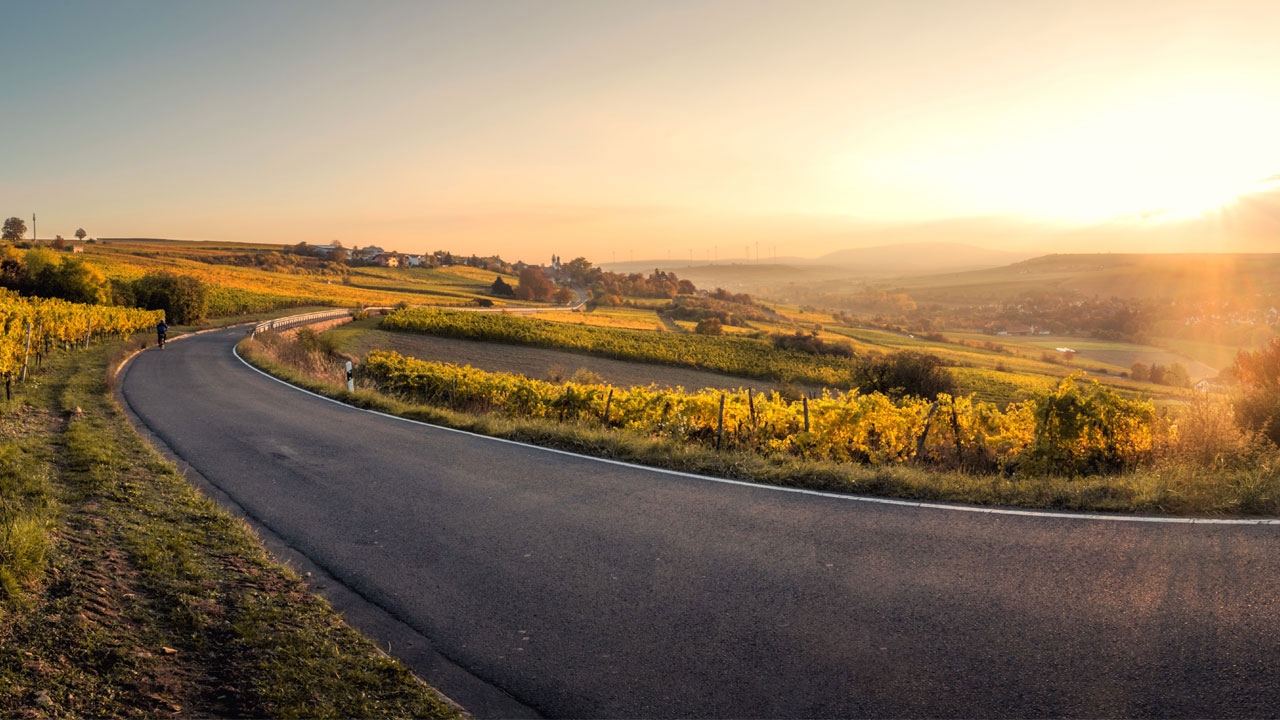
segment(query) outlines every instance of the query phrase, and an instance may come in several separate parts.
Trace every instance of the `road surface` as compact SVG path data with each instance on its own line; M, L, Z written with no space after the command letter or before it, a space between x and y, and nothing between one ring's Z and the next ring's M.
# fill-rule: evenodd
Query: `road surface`
M426 678L483 716L535 712L558 717L806 717L1275 716L1280 710L1280 526L1152 523L992 514L882 504L715 482L586 459L405 422L353 409L300 392L248 368L231 351L243 328L195 336L140 355L128 366L120 387L135 416L183 460L262 525L375 606L420 633L447 662L418 663Z

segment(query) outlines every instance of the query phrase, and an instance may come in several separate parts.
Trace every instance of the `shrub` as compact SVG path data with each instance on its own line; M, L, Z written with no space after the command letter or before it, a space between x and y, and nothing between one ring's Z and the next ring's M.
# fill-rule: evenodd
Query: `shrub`
M889 396L898 398L910 396L932 399L940 393L955 394L955 380L945 368L943 360L934 355L909 351L903 351L868 359L855 370L855 381L861 392L879 392Z
M698 321L693 332L700 335L711 335L716 336L724 334L723 325L720 319L712 317Z
M1236 419L1232 404L1197 394L1177 418L1177 435L1171 449L1172 457L1181 462L1194 464L1203 467L1222 467L1234 465L1246 457L1253 439L1250 433L1242 431Z
M1235 413L1241 425L1246 429L1263 434L1274 443L1280 446L1280 338L1275 338L1264 348L1255 352L1239 351L1230 373L1240 381L1243 391L1235 403Z
M605 384L601 375L584 367L578 369L569 377L568 382L585 385L601 385Z
M856 357L856 353L849 343L828 343L818 337L816 333L808 333L798 330L793 335L773 335L772 342L775 348L784 349L791 349L818 355L827 355L839 357L852 358ZM822 326L818 326L820 332Z

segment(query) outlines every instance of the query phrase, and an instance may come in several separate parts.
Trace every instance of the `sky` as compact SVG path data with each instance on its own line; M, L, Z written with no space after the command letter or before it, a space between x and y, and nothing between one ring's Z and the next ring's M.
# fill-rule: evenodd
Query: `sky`
M902 240L957 240L1001 248L1280 250L1280 44L1280 2L894 0L658 2L344 2L77 2L0 0L7 41L1 45L0 215L37 216L42 238L84 227L91 236L364 244L411 252L437 249L536 260L553 253L598 259L734 257L760 244L766 254L813 256L836 249Z

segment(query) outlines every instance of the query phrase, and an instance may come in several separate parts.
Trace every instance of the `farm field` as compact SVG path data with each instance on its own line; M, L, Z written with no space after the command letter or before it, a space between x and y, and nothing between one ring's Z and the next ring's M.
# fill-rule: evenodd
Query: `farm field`
M529 378L543 380L554 377L567 379L580 369L598 375L603 382L621 387L656 385L660 387L693 389L708 388L728 389L751 388L762 393L775 389L775 384L692 369L599 357L546 348L377 330L378 318L350 322L323 334L333 339L339 351L358 360L371 351L388 350L409 357L475 367L485 371L518 374Z
M468 339L477 339L560 349L606 357L688 367L769 381L849 388L856 363L850 358L815 354L792 349L778 349L766 340L745 337L696 335L688 333L660 332L567 324L505 315L452 312L428 309L401 310L383 319L379 326L383 329Z
M556 322L603 327L649 330L664 330L664 322L652 308L612 307L598 307L584 312L552 311L530 315L530 317Z
M1055 353L1058 347L1068 347L1077 352L1073 365L1094 367L1103 366L1113 373L1128 372L1134 363L1169 365L1173 363L1180 363L1184 365L1193 381L1206 377L1216 376L1219 369L1229 363L1215 367L1188 356L1154 346L1070 336L994 336L964 333L951 333L950 336L960 339L994 341L1011 348L1024 349L1038 353Z
M152 270L165 270L194 276L211 285L210 314L214 316L258 312L274 308L304 305L348 306L391 306L403 302L412 305L465 305L482 298L490 299L496 305L527 306L539 304L492 298L487 291L497 273L476 268L457 266L434 269L351 268L344 279L343 274L288 272L195 260L191 257L229 256L252 248L195 247L173 243L86 244L83 257L111 279L132 280Z
M763 330L770 333L792 334L797 326L768 322L754 322L750 328L726 328L725 337L709 337L692 334L693 323L658 319L665 331L636 328L647 311L631 308L583 313L539 313L541 321L495 316L490 320L436 315L420 327L393 317L383 322L382 329L414 330L429 335L533 345L559 351L661 365L681 365L718 374L812 387L851 388L852 363L827 356L774 349L767 340L733 336ZM973 394L977 400L1003 405L1026 399L1076 372L1114 387L1127 397L1150 397L1162 402L1179 401L1189 396L1184 389L1128 380L1118 376L1128 368L1081 362L1058 364L983 348L935 341L890 331L825 325L819 336L828 341L850 341L858 351L875 355L903 350L932 353L953 365L952 373L962 394ZM1030 345L1021 351L1038 359L1044 350ZM495 370L524 367L537 371L532 365L488 365ZM808 313L806 319L834 319L817 313ZM635 375L625 374L617 376L633 382ZM685 380L658 381L681 384Z

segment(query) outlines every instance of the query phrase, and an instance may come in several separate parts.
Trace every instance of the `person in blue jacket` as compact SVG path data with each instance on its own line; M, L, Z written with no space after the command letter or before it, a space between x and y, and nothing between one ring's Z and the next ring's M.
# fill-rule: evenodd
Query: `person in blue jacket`
M156 329L158 337L158 344L161 349L163 349L165 344L168 326L163 318L156 324Z

